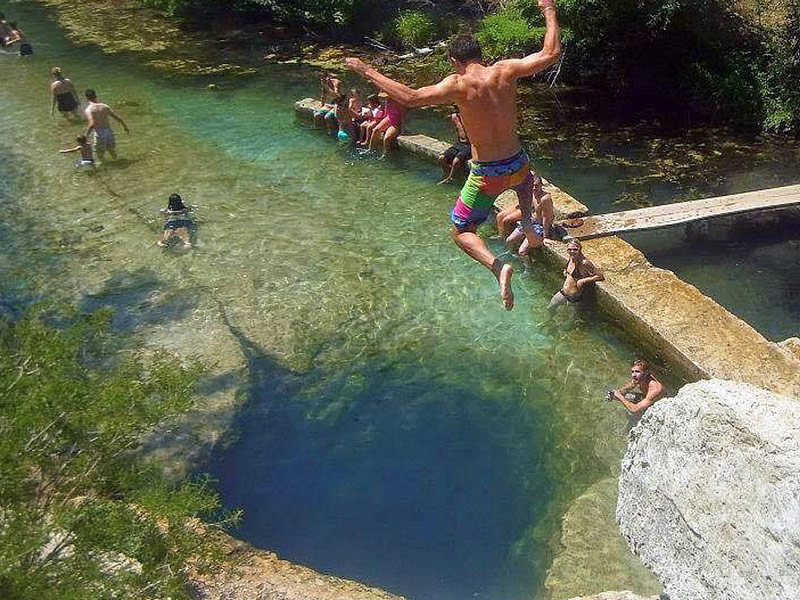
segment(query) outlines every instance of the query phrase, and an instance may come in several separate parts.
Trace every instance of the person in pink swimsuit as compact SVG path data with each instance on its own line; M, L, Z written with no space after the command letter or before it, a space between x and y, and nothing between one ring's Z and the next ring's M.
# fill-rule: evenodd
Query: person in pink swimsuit
M385 100L385 117L373 128L368 145L370 150L376 149L379 138L382 133L383 136L383 156L386 156L388 150L402 131L406 109L395 100L389 97L385 92L380 92L378 97Z

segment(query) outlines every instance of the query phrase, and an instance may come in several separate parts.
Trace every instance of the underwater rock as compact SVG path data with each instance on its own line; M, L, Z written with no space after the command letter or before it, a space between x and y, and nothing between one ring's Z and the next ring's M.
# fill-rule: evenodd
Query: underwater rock
M658 577L671 600L708 600L725 598L787 600L800 597L800 403L794 398L778 395L747 384L718 380L710 380L684 386L675 398L656 403L631 432L620 479L617 518L629 546Z

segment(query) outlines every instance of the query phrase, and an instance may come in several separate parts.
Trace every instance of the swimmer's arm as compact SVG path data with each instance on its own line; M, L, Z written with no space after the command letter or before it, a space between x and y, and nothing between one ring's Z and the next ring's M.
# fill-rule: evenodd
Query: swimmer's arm
M109 108L109 112L108 114L118 122L120 123L126 132L126 133L130 133L129 129L124 120L111 110Z
M500 61L495 65L502 67L512 78L519 78L531 76L556 63L561 53L560 30L555 10L545 10L543 14L546 22L546 31L543 46L541 50L520 59L511 59Z
M51 115L55 114L54 113L55 108L56 104L56 96L55 92L52 88L51 91L52 100L51 105Z
M346 63L349 68L370 81L398 102L408 108L447 103L455 100L455 87L456 75L450 75L437 84L416 89L410 87L386 76L357 58L347 58Z
M626 402L627 400L623 395L628 392L635 387L636 383L632 379L618 389L614 390L614 394L616 399L621 402Z
M663 387L658 381L651 381L646 395L642 400L637 403L634 403L629 401L623 397L618 397L618 398L628 411L634 414L641 413L654 404L663 395Z
M592 264L591 261L586 261L586 271L592 275L582 278L576 282L579 288L589 283L603 281L605 280L603 273Z
M58 152L62 153L68 153L80 151L82 149L81 146L77 146L69 149L63 149Z

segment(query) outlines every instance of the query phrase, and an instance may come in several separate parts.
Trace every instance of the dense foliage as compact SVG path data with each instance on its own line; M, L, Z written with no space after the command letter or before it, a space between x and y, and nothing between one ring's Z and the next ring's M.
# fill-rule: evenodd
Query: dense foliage
M730 121L780 132L800 132L800 0L779 0L765 5L750 0L558 0L566 52L561 75L562 81L610 90L634 107L644 106L665 108L664 115ZM172 14L211 9L230 11L260 11L263 18L328 34L359 36L368 35L406 45L428 44L436 31L440 36L458 29L475 29L491 59L535 50L544 34L536 0L473 0L465 3L448 0L396 3L385 0L141 0ZM460 25L452 27L453 16L460 18Z
M157 467L136 456L135 451L144 436L189 408L199 366L183 367L168 356L158 354L145 362L133 357L117 360L105 313L83 316L39 309L18 322L0 316L0 496L0 598L7 600L66 600L116 598L185 598L184 576L188 560L199 569L216 561L213 527L198 527L194 516L228 517L220 513L217 498L204 481L168 482Z

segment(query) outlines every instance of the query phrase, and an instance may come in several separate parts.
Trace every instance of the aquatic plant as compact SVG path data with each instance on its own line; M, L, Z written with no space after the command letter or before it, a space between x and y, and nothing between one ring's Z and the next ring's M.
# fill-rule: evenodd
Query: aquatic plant
M203 368L199 364L181 365L173 357L159 351L145 360L143 356L119 355L120 343L110 334L107 310L84 316L73 311L39 306L17 321L0 316L0 461L0 597L12 599L131 598L185 598L184 577L189 560L199 568L216 564L220 557L212 533L236 516L221 513L217 496L205 480L169 481L161 468L136 453L143 437L168 424L191 407L193 386ZM215 519L216 526L202 527L193 516Z

